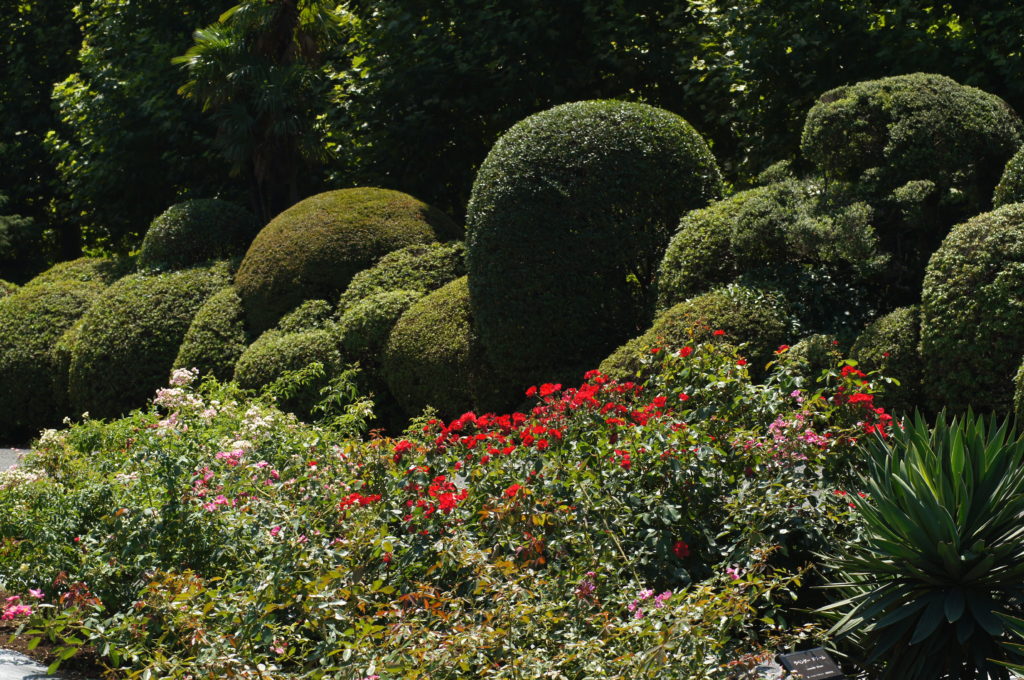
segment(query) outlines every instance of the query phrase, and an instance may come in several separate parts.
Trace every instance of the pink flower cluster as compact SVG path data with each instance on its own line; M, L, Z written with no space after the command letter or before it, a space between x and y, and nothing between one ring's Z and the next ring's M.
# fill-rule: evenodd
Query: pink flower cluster
M33 614L31 605L21 604L21 597L16 595L6 598L2 612L0 615L0 620L12 620L20 616L29 616ZM30 594L37 599L41 599L43 595L41 591L31 589Z
M663 608L665 604L674 594L671 590L664 591L663 593L656 595L652 589L643 589L638 593L637 598L627 605L628 610L633 613L633 618L638 620L644 618L644 612L640 604L652 598L653 605L655 609L659 609Z

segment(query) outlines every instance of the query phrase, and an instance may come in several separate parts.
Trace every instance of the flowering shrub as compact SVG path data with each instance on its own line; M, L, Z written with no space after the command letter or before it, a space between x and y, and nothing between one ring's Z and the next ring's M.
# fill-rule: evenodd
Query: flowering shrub
M361 402L322 424L306 425L260 401L245 401L236 387L178 372L150 409L108 424L89 420L43 437L23 469L0 474L0 587L25 602L33 591L44 595L23 620L22 634L93 644L105 664L127 675L254 675L356 678L479 677L654 678L670 668L674 678L735 678L767 655L822 637L800 614L814 552L858 526L845 492L853 443L866 431L887 433L889 417L874 404L874 382L848 363L812 390L779 368L762 385L751 384L745 362L729 344L714 342L649 354L646 385L616 382L593 370L576 388L544 383L528 390L537 405L527 413L462 415L448 422L423 415L399 438L352 439L352 421L363 417Z

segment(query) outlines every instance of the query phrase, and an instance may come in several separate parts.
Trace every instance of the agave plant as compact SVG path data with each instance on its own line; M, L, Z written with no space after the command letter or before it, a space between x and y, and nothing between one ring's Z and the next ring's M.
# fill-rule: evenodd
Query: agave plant
M919 414L887 440L876 438L864 444L870 470L862 477L864 496L854 499L864 524L861 538L846 545L841 556L831 560L844 582L832 584L846 597L826 609L839 617L831 633L849 639L865 653L864 665L878 669L873 676L881 679L924 680L1011 677L1007 665L1024 661L1024 649L1005 644L1012 617L1024 615L1024 437L1017 436L1010 424L968 414L947 424L944 412L931 429Z

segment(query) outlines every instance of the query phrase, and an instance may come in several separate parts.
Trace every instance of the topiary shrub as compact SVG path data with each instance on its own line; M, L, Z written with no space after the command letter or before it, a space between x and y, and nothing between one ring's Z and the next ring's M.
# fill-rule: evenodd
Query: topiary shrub
M723 339L733 343L746 345L745 354L752 376L758 377L764 374L764 367L773 357L776 350L791 339L793 322L787 301L775 291L754 289L736 285L729 285L679 303L660 315L648 331L620 347L601 363L600 370L610 376L622 380L639 377L643 358L654 347L676 349L715 338L717 330L724 331Z
M400 317L416 302L425 295L421 291L393 290L374 294L354 304L340 317L337 327L340 346L346 357L359 361L361 366L369 370L379 365L381 355L386 345L392 329Z
M1018 422L1024 422L1024 362L1022 362L1015 375L1014 380L1014 391L1013 402L1014 414Z
M72 405L78 413L87 411L95 418L115 417L133 408L144 406L155 390L165 384L184 337L196 313L211 296L227 284L227 265L217 265L152 275L138 274L127 276L106 290L84 316L82 328L72 354L69 377L69 393Z
M51 352L63 333L85 312L104 289L104 285L95 281L76 281L72 280L26 286L14 294L0 299L0 382L0 438L9 441L16 441L25 436L38 433L39 429L56 424L65 413L60 410L64 400L58 398L51 389L58 375Z
M334 299L347 286L354 275L372 265L383 255L409 245L427 243L459 236L459 228L443 213L401 192L374 188L354 188L323 193L303 200L280 214L259 232L243 259L235 280L252 331L259 332L272 327L282 315L307 299Z
M896 412L911 412L921 405L921 389L922 371L919 347L920 335L920 308L916 306L899 308L876 320L865 328L852 346L851 356L860 363L859 368L864 371L879 371L885 376L899 381L900 385L891 384L885 388L884 397L880 399L887 409Z
M406 247L385 255L377 264L355 275L340 297L338 305L339 312L343 313L358 302L378 293L390 291L418 291L422 293L429 293L449 282L466 274L465 257L465 246L461 241L441 244L419 244Z
M244 317L241 301L233 287L225 287L213 295L199 308L182 341L172 368L197 368L201 375L212 375L223 381L232 379L235 365L249 343L245 328Z
M41 273L24 285L28 286L47 285L59 281L71 281L94 282L104 285L109 285L131 272L135 262L130 258L108 258L82 257L74 260L58 263Z
M994 208L1011 203L1024 202L1024 146L1022 146L1006 165L999 183L995 189L993 199Z
M946 406L953 411L965 411L969 405L979 412L1009 413L1013 394L1012 381L1019 357L1024 356L1024 204L1009 204L994 211L977 216L953 229L931 259L925 276L921 307L921 347L924 393L935 412Z
M561 105L534 115L512 126L495 144L478 172L467 209L467 267L474 320L481 340L496 368L518 384L578 379L614 347L649 323L653 309L653 283L662 253L682 214L716 200L723 190L718 167L704 140L686 121L672 113L645 105L616 101L587 101Z
M243 254L257 232L257 222L249 212L230 202L217 199L194 199L173 205L153 220L146 233L138 257L139 269L154 269L171 270L185 268L213 260L231 258Z
M803 384L809 387L814 386L823 371L835 368L840 361L844 358L839 348L839 342L835 336L827 334L813 334L803 338L793 345L783 350L776 350L777 357L776 361L779 365L787 368L803 379Z
M50 358L53 366L52 377L52 390L55 406L59 413L73 415L72 410L69 393L69 380L71 361L78 342L83 324L83 317L79 317L60 337L54 344L50 353Z
M338 349L335 335L325 328L290 333L274 330L266 332L243 352L235 366L234 379L245 389L261 389L273 383L289 371L299 371L316 362L324 366L324 374L318 379L303 385L301 389L279 400L280 407L304 418L309 417L314 406L321 400L320 391L330 380L342 370L342 358Z
M777 280L780 284L797 277L803 268L820 272L819 278L838 278L852 282L871 280L884 268L887 258L877 251L877 240L871 225L872 211L866 204L858 203L837 207L821 204L819 187L811 181L787 180L742 192L685 216L666 250L659 267L658 308L663 309L745 275L751 281ZM790 299L802 301L808 307L806 324L814 330L832 330L833 323L822 312L835 309L835 301L827 298L828 288L818 279ZM825 297L822 310L809 309L817 297ZM781 268L785 270L785 276L777 276Z
M513 390L504 390L493 374L476 338L470 306L467 277L462 277L427 295L414 304L400 317L392 330L382 356L382 373L391 393L407 415L416 415L429 405L436 408L444 418L454 417L470 410L479 412L497 410L516 397Z
M936 74L916 73L857 83L824 92L807 115L801 142L802 153L829 180L855 182L880 199L912 181L929 181L936 187L941 208L965 215L987 209L1000 172L1024 140L1020 119L1001 98Z
M333 305L325 300L307 300L281 318L275 328L284 333L291 333L319 329L327 325L335 311Z
M14 293L19 289L18 285L11 282L4 280L0 279L0 299Z

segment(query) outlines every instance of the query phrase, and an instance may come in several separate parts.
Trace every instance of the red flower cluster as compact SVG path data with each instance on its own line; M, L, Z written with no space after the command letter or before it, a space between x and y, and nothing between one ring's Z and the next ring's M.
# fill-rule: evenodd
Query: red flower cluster
M382 496L378 494L364 495L357 492L353 492L343 499L339 504L339 510L345 510L355 505L362 506L366 506L381 500Z

